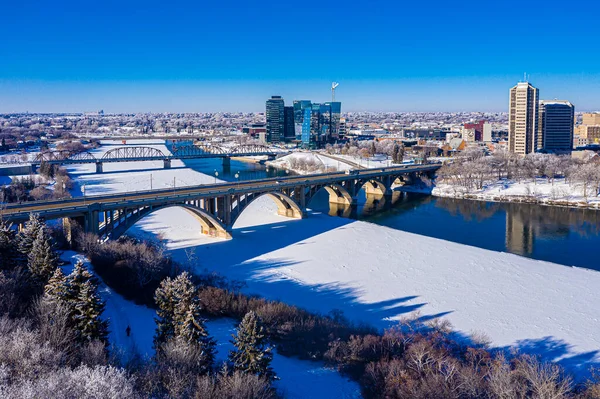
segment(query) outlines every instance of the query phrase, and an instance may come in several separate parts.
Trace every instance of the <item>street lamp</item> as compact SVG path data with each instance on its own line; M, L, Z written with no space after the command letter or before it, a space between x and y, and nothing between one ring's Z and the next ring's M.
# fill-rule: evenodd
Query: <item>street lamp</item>
M217 178L219 175L218 171L216 169L214 170L215 180L215 184L217 184Z
M240 176L239 172L236 172L234 176L237 180L237 185L239 188L239 180Z

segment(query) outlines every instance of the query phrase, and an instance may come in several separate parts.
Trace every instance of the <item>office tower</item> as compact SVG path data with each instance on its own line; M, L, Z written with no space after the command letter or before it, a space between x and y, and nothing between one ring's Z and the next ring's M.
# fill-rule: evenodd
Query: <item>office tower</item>
M520 82L510 90L509 117L509 151L516 154L525 155L534 152L543 145L542 141L538 136L537 122L538 124L539 90L527 82Z
M296 100L293 102L294 114L294 120L296 140L302 140L303 128L304 118L306 109L310 109L312 106L311 101L307 100Z
M270 143L278 143L284 140L284 99L280 96L273 96L268 100L266 102L266 140Z
M341 102L331 102L325 104L329 104L330 108L330 125L329 140L334 140L339 138L340 121L341 115Z
M284 137L285 141L291 141L295 140L296 136L295 132L294 113L294 106L284 106Z
M542 145L542 149L548 152L563 153L571 151L573 144L574 114L574 107L570 102L557 100L549 101L540 101L539 110L538 137L541 137Z

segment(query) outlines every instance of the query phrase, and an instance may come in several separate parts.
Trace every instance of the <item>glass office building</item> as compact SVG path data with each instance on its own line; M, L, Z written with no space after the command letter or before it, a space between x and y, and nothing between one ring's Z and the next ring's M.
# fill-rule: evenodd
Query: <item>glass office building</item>
M294 102L294 119L296 135L296 139L301 141L303 147L310 148L320 147L329 142L335 141L339 136L339 128L341 112L341 102L312 103L310 100L298 100Z
M278 143L283 141L285 128L284 117L284 99L280 96L273 96L268 100L266 102L266 140L270 143Z

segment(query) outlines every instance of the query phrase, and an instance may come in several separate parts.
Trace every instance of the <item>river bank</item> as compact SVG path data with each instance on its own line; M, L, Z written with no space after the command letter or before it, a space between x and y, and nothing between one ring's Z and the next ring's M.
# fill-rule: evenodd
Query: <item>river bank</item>
M538 178L536 181L520 182L504 179L491 184L487 184L481 189L465 188L460 186L444 183L437 184L432 187L422 186L398 186L398 190L409 192L429 194L439 197L475 200L489 202L510 202L585 209L600 209L600 197L588 187L586 194L581 186L575 186L566 182L564 178L556 179L553 184L542 178Z

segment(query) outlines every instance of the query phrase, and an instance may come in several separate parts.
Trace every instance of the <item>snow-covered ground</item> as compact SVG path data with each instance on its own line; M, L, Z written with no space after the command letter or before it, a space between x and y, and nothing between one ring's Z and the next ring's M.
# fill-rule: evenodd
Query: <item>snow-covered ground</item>
M109 340L111 344L111 349L121 356L124 361L130 360L132 355L136 353L147 358L153 356L154 352L152 345L156 326L154 319L156 315L155 310L142 305L138 305L125 299L101 282L99 293L106 304L104 317L109 320ZM306 361L283 356L274 351L272 366L279 379L274 385L289 398L361 398L359 385L342 376L336 371L327 367L321 362ZM225 318L207 321L206 325L209 332L217 342L216 364L226 361L229 351L233 349L231 341L237 325L235 320ZM85 257L72 251L68 251L62 254L63 259L72 262L65 267L65 273L70 273L74 264L80 259L89 267L89 263ZM127 336L126 330L129 325L131 329L131 337Z
M553 184L544 178L538 178L534 181L530 180L524 180L520 182L504 179L491 184L486 185L481 189L475 189L465 190L461 187L444 183L438 183L431 193L436 196L447 197L467 197L481 200L492 201L529 200L537 202L551 204L553 203L579 205L585 205L598 206L600 202L600 198L596 195L594 187L589 186L587 192L587 199L585 198L582 184L575 185L566 183L564 178L555 179Z
M315 213L302 220L290 220L276 215L276 207L265 196L249 206L236 222L232 240L216 240L199 235L199 225L181 209L173 208L158 211L139 222L130 233L161 231L175 259L186 262L185 248L194 247L199 271L213 270L230 278L247 282L246 292L280 300L323 313L339 308L353 320L367 322L382 328L392 325L399 319L417 310L424 321L441 317L451 321L458 333L467 336L475 332L487 335L495 348L513 346L527 352L540 354L545 359L558 361L574 371L600 361L600 339L597 334L600 327L600 273L477 248L400 231L364 222L332 217ZM178 236L170 237L173 226L177 226ZM191 233L182 246L184 231Z
M283 393L286 398L360 398L360 388L357 383L350 381L331 368L326 367L320 362L304 361L279 355L275 349L272 366L279 379L274 385ZM229 351L234 348L231 340L237 326L237 321L230 319L225 318L206 322L208 331L217 341L216 364L226 361Z
M335 160L324 155L313 152L294 152L290 154L277 159L273 161L268 161L267 164L278 168L291 170L299 174L323 173L347 170L353 168L349 164Z

